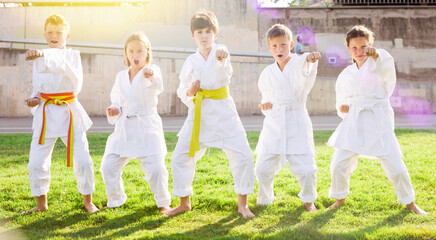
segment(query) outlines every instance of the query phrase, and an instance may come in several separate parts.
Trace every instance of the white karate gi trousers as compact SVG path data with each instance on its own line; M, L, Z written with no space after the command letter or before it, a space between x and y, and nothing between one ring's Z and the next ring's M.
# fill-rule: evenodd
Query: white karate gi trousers
M32 196L40 196L45 195L49 192L50 178L51 157L57 138L45 138L43 145L38 144L39 139L34 137L32 140L29 157L29 162L28 166L30 187ZM86 132L80 131L74 131L73 148L73 162L72 162L74 174L76 177L78 191L83 195L88 195L94 192L93 162L89 153L88 141L86 136ZM61 137L62 140L65 145L67 144L67 137ZM66 155L65 158L65 168L67 168L66 163Z
M180 136L172 157L171 167L173 175L173 195L179 197L185 197L193 194L192 182L195 174L195 164L204 154L207 148L207 146L221 148L228 158L231 172L233 177L235 194L246 195L253 193L254 183L253 154L246 137L244 133L239 135L215 142L207 144L200 143L200 150L197 151L194 158L188 156L190 144L190 137L186 137Z
M415 193L406 167L402 159L400 150L392 149L390 155L376 157L380 162L385 174L394 186L395 193L397 194L397 201L404 205L409 204L415 200ZM331 172L331 187L329 191L329 198L342 199L346 198L349 193L349 181L351 173L356 169L358 162L358 154L346 150L335 148L330 168Z
M156 203L159 208L164 207L169 207L171 203L171 196L168 190L168 172L165 165L165 155L158 154L149 156L136 158L141 162L141 167L145 175L145 179L149 185L151 190L154 194L154 198ZM109 208L118 207L124 204L127 198L124 190L122 176L122 168L132 159L126 157L120 158L120 156L115 154L109 154L103 158L100 169L105 185L108 201L107 205Z
M298 195L303 203L312 203L317 199L316 184L316 177L317 169L313 155L307 154L287 154L286 158L288 162L291 173L296 177L299 182L301 190ZM272 203L274 199L273 183L274 177L279 171L282 165L281 160L281 154L259 154L257 157L255 170L257 179L259 183L259 190L257 200L257 204L264 205L268 205Z

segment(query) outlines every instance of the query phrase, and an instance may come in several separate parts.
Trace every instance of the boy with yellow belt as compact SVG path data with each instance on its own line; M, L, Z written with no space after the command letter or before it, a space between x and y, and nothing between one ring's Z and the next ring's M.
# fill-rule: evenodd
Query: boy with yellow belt
M232 68L228 51L224 45L214 43L217 37L218 29L218 22L216 17L211 11L199 11L191 18L191 34L198 47L197 52L186 59L180 74L180 83L177 93L180 98L189 108L187 119L178 135L179 139L173 154L171 165L173 176L173 195L180 197L180 205L163 213L167 215L174 215L191 210L190 197L193 193L192 183L195 172L196 161L204 154L207 147L214 147L223 149L229 159L230 167L233 177L235 191L238 195L238 210L244 218L254 216L247 205L247 195L253 192L254 179L253 162L253 155L247 140L245 130L239 118L234 102L228 91L228 87L232 73Z

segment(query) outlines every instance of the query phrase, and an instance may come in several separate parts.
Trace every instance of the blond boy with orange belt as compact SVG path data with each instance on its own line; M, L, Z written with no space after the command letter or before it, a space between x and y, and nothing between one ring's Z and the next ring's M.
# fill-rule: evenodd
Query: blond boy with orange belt
M72 165L77 181L77 188L82 195L85 208L91 213L99 211L92 202L92 192L94 191L93 162L90 156L86 134L92 123L82 106L77 99L77 95L81 90L83 79L81 60L79 51L66 48L66 42L70 39L69 25L62 16L54 14L46 19L44 30L44 35L50 48L41 50L36 49L28 50L26 54L26 60L34 60L33 73L33 81L34 89L31 97L25 100L26 104L30 107L35 107L31 110L34 115L33 124L33 134L28 165L31 194L36 197L37 207L25 212L44 211L48 209L47 200L47 194L49 190L51 157L54 145L59 136L67 147L67 167Z

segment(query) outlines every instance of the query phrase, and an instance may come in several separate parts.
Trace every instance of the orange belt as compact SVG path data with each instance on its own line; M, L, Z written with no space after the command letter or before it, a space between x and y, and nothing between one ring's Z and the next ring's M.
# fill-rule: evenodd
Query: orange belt
M76 95L72 92L65 93L56 93L52 94L40 93L40 99L45 102L43 108L43 119L41 131L39 140L39 144L43 145L44 143L46 127L46 116L45 109L47 104L52 104L61 105L66 104L70 111L70 120L68 133L67 150L67 166L70 167L70 162L73 156L73 137L74 133L73 128L73 115L72 110L69 104L70 103L76 100Z

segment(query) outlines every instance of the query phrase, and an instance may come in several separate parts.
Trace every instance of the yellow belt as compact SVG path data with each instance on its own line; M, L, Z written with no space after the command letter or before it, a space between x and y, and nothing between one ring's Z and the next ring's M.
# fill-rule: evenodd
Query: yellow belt
M195 104L195 113L193 127L191 140L189 152L188 156L190 157L194 157L196 151L200 150L199 141L200 126L201 114L201 105L203 98L208 98L218 100L228 98L228 90L227 86L214 90L204 90L197 92L193 100Z
M68 133L67 152L67 166L70 167L70 163L73 156L73 119L73 114L71 108L68 104L76 100L76 95L72 92L68 92L66 93L58 93L52 94L40 93L41 100L45 102L43 108L43 119L41 131L39 140L39 144L43 145L44 143L46 127L46 116L45 109L47 104L52 104L61 105L66 104L70 111L70 120Z

